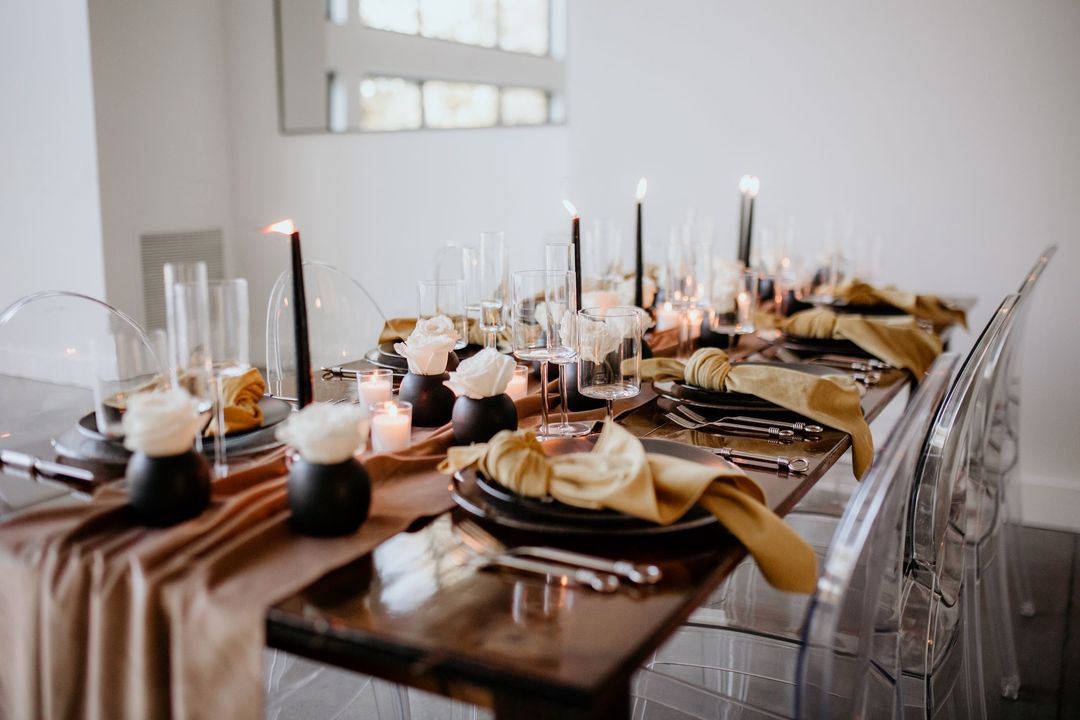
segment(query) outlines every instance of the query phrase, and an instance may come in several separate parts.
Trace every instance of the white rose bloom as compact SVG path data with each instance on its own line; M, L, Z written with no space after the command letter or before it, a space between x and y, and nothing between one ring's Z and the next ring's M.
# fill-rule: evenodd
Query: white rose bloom
M422 335L418 336L414 333L403 343L395 343L394 348L399 354L407 359L409 371L414 374L421 375L439 375L446 371L448 355L455 345L455 338L445 335Z
M619 282L616 290L619 300L618 305L630 306L634 304L635 284L634 277ZM644 275L642 285L643 303L645 307L650 307L654 301L657 290L657 286L655 280L651 277Z
M130 399L122 419L124 434L124 445L130 450L154 457L168 457L183 454L192 449L196 434L201 430L204 420L199 414L196 401L185 391L177 388L136 394Z
M614 318L604 321L596 320L585 317L579 315L577 325L577 344L581 359L589 362L598 363L604 362L608 354L616 350L627 333L622 332L620 318Z
M446 336L456 341L460 339L459 331L452 320L443 314L417 321L415 327L409 338L417 337Z
M277 438L295 448L306 461L315 464L336 464L345 461L364 449L370 422L363 408L358 405L347 404L313 403L288 418L276 431Z
M450 373L450 379L444 383L456 393L474 399L480 399L505 393L507 386L512 378L516 363L512 357L503 354L492 348L485 348L475 355L462 361L456 370Z

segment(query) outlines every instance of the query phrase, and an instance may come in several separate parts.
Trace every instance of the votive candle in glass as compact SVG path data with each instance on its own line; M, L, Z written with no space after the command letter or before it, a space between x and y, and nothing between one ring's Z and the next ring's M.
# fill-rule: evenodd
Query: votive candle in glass
M672 302L665 302L663 306L657 309L656 318L656 324L655 328L657 332L670 329L678 326L680 319L680 311L672 306Z
M393 452L407 448L411 441L412 417L412 404L404 401L385 401L375 404L372 408L371 432L372 448L374 452Z
M358 398L363 405L368 407L392 400L393 386L393 373L391 369L379 368L380 369L365 370L357 372Z
M507 386L506 393L513 400L517 401L525 398L528 393L528 383L529 367L525 365L519 364L514 368L514 373L512 378Z

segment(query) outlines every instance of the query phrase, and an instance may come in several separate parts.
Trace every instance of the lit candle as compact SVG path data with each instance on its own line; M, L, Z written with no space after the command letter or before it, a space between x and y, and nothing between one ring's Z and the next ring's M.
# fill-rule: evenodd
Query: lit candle
M300 236L291 218L270 225L263 229L263 233L276 233L289 235L291 240L292 295L293 299L294 339L297 369L297 391L298 407L303 408L312 402L313 394L309 341Z
M528 380L529 366L519 364L515 367L513 376L508 385L505 393L513 400L517 401L525 398L528 393Z
M750 261L754 203L760 188L760 181L756 176L744 175L740 180L739 185L742 201L740 212L740 232L738 254L738 258L746 268L750 268Z
M392 370L381 368L379 369L360 371L357 377L359 398L362 404L369 407L392 399Z
M643 256L643 223L642 219L643 209L643 202L647 188L646 178L642 177L639 181L637 188L636 221L636 260L634 290L634 306L644 308L643 282L644 263Z
M669 329L678 326L680 315L679 311L675 309L669 300L657 311L656 324L656 330L657 332Z
M570 214L572 218L572 234L571 234L574 256L575 286L575 290L576 308L580 309L582 305L582 274L580 240L580 219L577 211L574 205L568 200L564 200L563 205Z
M411 439L412 413L412 403L404 402L385 401L377 404L373 407L373 413L371 428L372 447L374 452L394 452L408 447Z

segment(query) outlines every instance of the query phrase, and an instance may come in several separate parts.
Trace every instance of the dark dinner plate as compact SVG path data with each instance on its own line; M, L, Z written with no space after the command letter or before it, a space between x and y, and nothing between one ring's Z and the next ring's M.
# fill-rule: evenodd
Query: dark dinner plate
M785 348L798 352L821 354L829 353L870 357L870 354L849 340L825 338L814 338L784 334L782 343Z
M716 517L697 505L672 525L663 526L610 510L593 510L566 505L557 501L523 497L484 478L472 469L455 474L450 491L454 500L463 510L477 518L509 529L550 535L617 536L641 536L668 535L717 525ZM670 455L717 467L731 467L726 461L703 449L667 440L642 439L646 452ZM568 444L567 448L578 449L589 448L588 444L573 446Z
M283 400L264 396L260 399L259 404L263 412L263 418L260 426L243 430L235 431L226 434L227 448L229 440L258 432L258 431L272 428L286 419L292 410L289 403ZM86 436L96 441L122 443L122 438L108 438L99 432L96 423L95 412L90 412L78 420L78 430Z

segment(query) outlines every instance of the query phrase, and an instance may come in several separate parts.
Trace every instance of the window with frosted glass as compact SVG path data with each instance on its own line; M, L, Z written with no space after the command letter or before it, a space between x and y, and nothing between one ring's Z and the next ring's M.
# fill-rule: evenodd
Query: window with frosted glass
M398 78L373 77L363 80L360 85L360 128L369 131L387 131L417 129L422 126L423 120L420 83Z
M548 94L542 90L531 88L508 88L501 89L500 98L500 116L502 125L539 125L549 121Z
M499 126L541 125L550 121L549 93L537 88L515 87L500 88L489 84L465 83L432 80L421 82L400 78L370 77L360 83L360 130L387 131L426 128L438 129L481 128Z

